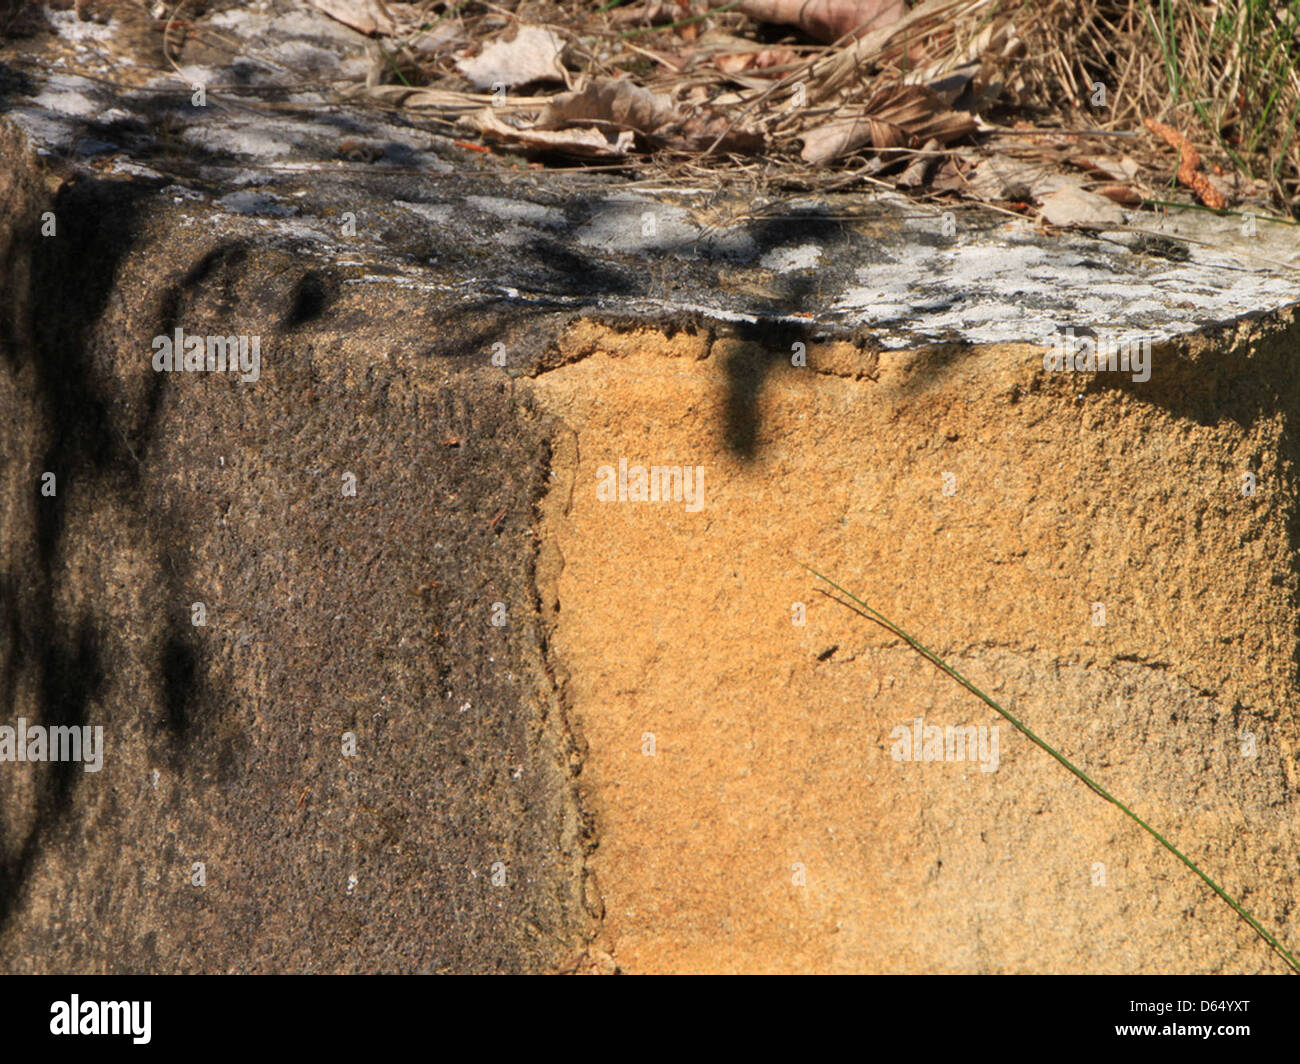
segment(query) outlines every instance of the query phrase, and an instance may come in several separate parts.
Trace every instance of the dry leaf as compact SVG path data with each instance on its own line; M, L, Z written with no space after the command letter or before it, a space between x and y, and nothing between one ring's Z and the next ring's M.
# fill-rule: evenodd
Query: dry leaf
M367 89L367 95L393 106L399 106L413 110L448 111L465 111L475 109L478 105L475 98L466 94L449 90L413 87L402 85L376 85Z
M1117 157L1102 155L1076 155L1068 158L1068 162L1081 169L1104 178L1112 182L1129 182L1137 180L1141 175L1141 166L1129 156Z
M571 128L558 131L547 131L536 128L522 129L508 125L497 117L490 107L463 117L457 123L489 136L514 142L531 149L557 152L587 158L622 158L634 147L634 134L630 131L607 131L593 127Z
M457 61L457 68L478 88L488 88L498 85L512 87L538 81L564 81L565 73L559 59L565 46L563 39L552 30L534 26L520 26L515 37L509 41L497 40L486 46L477 57Z
M989 0L926 0L895 21L869 30L851 45L840 50L830 64L824 68L809 94L815 100L827 99L850 83L860 80L862 70L869 67L871 60L894 41L910 37L912 28L920 24L936 21L940 24L955 22L964 14L973 9L984 6Z
M595 80L580 91L558 95L550 100L536 124L537 129L560 129L574 122L602 122L648 134L681 119L670 97L653 93L624 80L603 78Z
M877 150L907 146L933 139L945 144L975 130L974 118L968 114L946 110L935 93L923 86L894 84L877 91L864 106L864 114L855 118L836 120L805 133L801 157L809 163L821 164L864 147L871 147Z
M597 79L580 91L558 95L550 100L533 128L540 130L559 130L575 124L594 124L638 132L656 144L686 151L702 151L714 145L722 152L752 152L760 149L766 144L763 134L747 128L731 128L723 116L707 108L697 107L685 117L670 98L618 79Z
M1095 193L1123 206L1134 207L1139 206L1143 201L1143 195L1129 184L1117 183L1098 186L1094 189Z
M949 156L942 163L932 179L929 186L932 192L966 192L968 183L957 160Z
M648 25L673 22L681 17L681 10L675 0L650 0L647 3L623 6L613 10L612 21L615 25L634 24Z
M1079 178L1061 174L1050 153L1033 157L1013 156L999 153L999 145L995 143L989 146L996 153L979 159L968 181L968 191L976 198L987 202L1002 201L1041 201L1064 186L1080 186Z
M703 113L697 112L676 126L666 127L656 134L656 139L666 146L686 151L704 151L716 145L716 150L723 153L736 153L747 154L761 151L767 143L764 134L760 131L742 127L732 127L725 117L716 113Z
M897 186L905 188L917 188L924 184L930 170L938 162L940 157L936 154L942 147L941 142L936 139L929 139L922 148L922 154L918 154L899 177L894 181Z
M738 8L746 14L760 21L795 25L812 37L827 43L836 41L848 34L860 34L883 28L899 20L906 10L903 0L744 0ZM719 6L720 0L712 5Z
M1079 187L1067 186L1059 189L1043 200L1041 207L1041 218L1049 224L1059 226L1080 225L1101 228L1106 228L1123 225L1124 216L1120 208L1109 199L1089 192Z
M309 0L313 6L335 20L367 36L392 36L397 28L396 23L379 0Z
M725 73L734 74L746 72L754 73L795 64L800 61L799 53L789 48L762 48L753 50L718 55L715 59L716 66Z
M439 53L467 43L468 39L462 26L454 22L444 22L435 25L429 29L417 31L414 36L404 41L406 48L417 55L433 56Z
M821 164L848 154L866 145L879 149L902 146L908 139L900 127L871 117L833 122L810 131L803 136L804 146L800 155L805 161L814 164Z
M680 53L671 53L660 50L645 48L645 55L654 59L667 68L679 73L688 69L695 60L695 50L690 48Z
M930 89L945 106L951 106L966 90L971 81L981 69L981 63L971 62L960 67L942 72L936 71L926 71L923 76L907 76L902 79L904 84L921 84Z

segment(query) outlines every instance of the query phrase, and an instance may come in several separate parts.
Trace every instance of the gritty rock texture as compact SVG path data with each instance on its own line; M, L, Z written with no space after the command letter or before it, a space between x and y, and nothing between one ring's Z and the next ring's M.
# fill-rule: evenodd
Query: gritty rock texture
M1040 350L1005 347L881 353L871 377L851 372L857 352L813 344L801 369L766 342L577 327L561 343L571 360L537 379L542 403L570 429L557 438L569 479L549 496L544 534L564 560L544 601L560 603L555 644L572 724L588 746L582 782L602 839L589 864L604 893L602 944L628 972L1261 972L1286 970L1226 906L1153 841L972 696L880 627L827 599L800 561L828 574L914 633L1228 884L1283 941L1296 939L1300 852L1295 684L1295 364L1300 328L1290 314L1282 322L1155 348L1149 382L1044 373ZM600 468L620 462L702 469L703 505L602 500ZM897 747L919 727L993 729L931 760ZM1241 474L1254 471L1258 491L1242 495Z
M50 202L60 235L34 239L33 204L7 214L5 361L0 396L5 497L0 639L5 720L102 726L107 746L100 772L73 765L4 764L0 864L0 966L10 971L548 971L567 961L587 919L577 883L583 840L569 784L568 746L533 617L531 513L543 490L547 440L505 377L460 354L454 325L411 291L344 288L290 251L185 225L172 200L94 180L68 185ZM190 334L260 335L263 371L254 383L215 374L155 374L150 340L180 327ZM11 204L34 185L12 132L6 133L3 198ZM39 493L46 471L57 477L54 497Z
M1294 949L1299 935L1295 438L1300 250L1269 226L1131 215L1107 232L1053 234L983 211L944 213L857 194L759 204L742 189L658 188L467 152L450 125L337 98L327 83L367 70L366 42L301 4L276 0L251 13L214 2L170 74L146 20L49 15L51 30L8 43L0 68L0 591L0 719L104 726L104 766L0 763L0 969L8 971L1278 971L1278 959L1183 867L1003 722L995 771L969 759L896 760L900 729L997 725L987 710L891 636L818 595L800 560L831 574L913 630L1177 841ZM153 341L175 332L260 339L257 375L156 372ZM1064 332L1150 343L1149 375L1045 369L1042 346ZM604 501L597 488L619 464L703 469L701 505Z

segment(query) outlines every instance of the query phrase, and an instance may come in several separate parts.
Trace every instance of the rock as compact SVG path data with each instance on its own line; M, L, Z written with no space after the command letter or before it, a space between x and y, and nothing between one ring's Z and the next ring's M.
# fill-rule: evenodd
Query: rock
M179 62L220 106L195 106L192 86L151 67L130 17L12 44L42 58L9 86L0 142L0 461L5 473L0 542L0 726L103 727L103 765L0 762L0 967L7 971L657 971L1264 972L1279 963L1216 896L1062 768L890 634L819 596L801 561L832 575L927 642L1188 851L1282 936L1297 887L1296 853L1294 448L1297 249L1264 226L1249 240L1226 218L1151 223L1186 261L975 211L925 212L897 198L847 196L765 203L708 191L628 189L609 176L514 169L396 114L304 90L263 55L305 56L344 77L352 39L324 16L278 1L264 14L217 12L235 57L193 38ZM189 337L202 340L203 370L156 368ZM952 745L926 760L927 726Z

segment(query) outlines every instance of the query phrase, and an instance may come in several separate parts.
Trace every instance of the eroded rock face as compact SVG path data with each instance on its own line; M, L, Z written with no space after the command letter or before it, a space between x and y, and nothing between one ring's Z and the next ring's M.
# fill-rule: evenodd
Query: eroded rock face
M8 330L4 379L4 721L103 727L103 766L4 764L0 956L15 971L545 971L564 962L582 938L581 828L571 794L569 751L534 617L532 512L545 487L547 440L506 376L455 354L436 309L410 291L345 288L294 253L189 225L164 196L149 200L112 182L80 181L40 205L57 218L58 236L36 237L37 211L17 209L7 258ZM259 372L155 372L156 339L176 332L254 340ZM23 153L8 134L6 172L24 182Z
M1295 452L1297 249L1218 220L1202 224L1183 259L1128 234L1052 236L978 212L950 218L856 195L765 209L709 190L621 188L615 178L512 169L460 149L441 129L295 88L293 60L324 80L365 56L360 42L287 1L254 18L213 10L238 58L196 38L185 67L214 104L196 109L190 85L155 72L128 19L72 25L12 46L0 100L0 457L5 493L0 528L0 724L103 727L103 765L0 763L0 968L16 971L1271 971L1277 960L1223 904L1126 820L895 639L817 596L800 560L831 574L912 630L1173 838L1286 942L1297 939ZM1081 372L1044 362L1043 343L1066 333L1135 344L1127 371ZM974 728L976 759L924 758L925 727ZM203 340L203 369L178 371L161 357L186 336ZM668 502L637 502L636 467L657 468Z
M568 471L542 526L566 561L548 597L562 604L554 643L572 723L589 745L581 782L602 834L591 860L607 908L601 941L629 971L1258 972L1283 968L1240 920L1167 853L995 713L888 632L823 595L801 562L829 575L912 632L1208 868L1244 886L1269 927L1293 935L1297 884L1294 515L1291 479L1298 323L1281 323L1154 349L1150 380L1043 372L1041 350L1019 347L881 353L871 377L853 374L854 348L811 345L801 369L763 343L575 328L561 342L573 361L538 378L541 405L572 429L556 452ZM636 469L654 470L658 501L636 498ZM687 490L667 496L663 469L682 469ZM628 485L621 497L603 489L602 467ZM740 432L730 416L737 392L748 397Z

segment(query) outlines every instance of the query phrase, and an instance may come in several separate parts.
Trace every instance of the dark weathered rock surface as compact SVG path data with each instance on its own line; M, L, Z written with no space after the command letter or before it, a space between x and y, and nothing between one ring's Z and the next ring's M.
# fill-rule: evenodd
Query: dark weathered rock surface
M537 970L562 964L585 919L574 885L583 841L569 789L568 748L533 620L531 517L547 470L547 442L503 375L469 356L459 331L417 291L345 286L288 247L195 224L168 197L120 180L78 180L45 197L22 138L4 130L5 270L3 679L4 718L104 727L104 768L4 764L0 955L7 970L149 971ZM260 378L154 372L151 340L181 327L187 334L260 336ZM39 237L39 211L57 218L57 237ZM44 473L54 473L57 494L41 495ZM205 865L205 887L190 883L196 861ZM345 732L355 735L356 757L344 756ZM193 625L193 603L203 603L206 624Z

